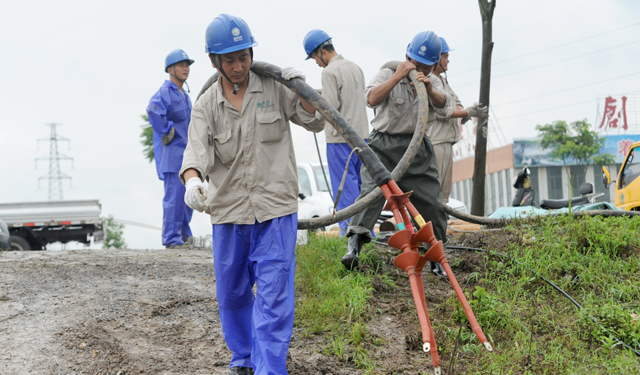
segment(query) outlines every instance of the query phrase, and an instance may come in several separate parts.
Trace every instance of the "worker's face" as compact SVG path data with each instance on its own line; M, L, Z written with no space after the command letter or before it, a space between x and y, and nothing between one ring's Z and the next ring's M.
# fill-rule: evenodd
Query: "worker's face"
M409 61L415 65L416 67L416 71L422 73L426 76L427 76L431 73L433 66L430 66L419 62L413 59L409 58Z
M221 66L229 78L232 83L239 84L243 82L247 79L251 65L251 55L249 49L245 49L239 51L228 53L221 56Z
M444 72L448 71L449 58L449 54L448 52L446 53L441 54L440 64L443 71Z
M322 67L320 68L324 68L326 67L326 63L325 65L320 57L324 58L324 49L319 49L321 50L312 53L311 56L314 59L318 66Z
M169 73L175 75L178 79L182 81L186 81L188 77L190 72L190 68L189 63L188 61L182 61L173 65L168 69Z

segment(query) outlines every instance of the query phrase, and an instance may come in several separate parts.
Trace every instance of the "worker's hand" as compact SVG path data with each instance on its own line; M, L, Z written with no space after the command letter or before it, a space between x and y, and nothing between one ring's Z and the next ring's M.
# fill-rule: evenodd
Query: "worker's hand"
M427 91L431 90L432 86L432 83L430 79L421 72L418 72L417 75L417 80L424 83L427 90Z
M162 145L167 145L171 143L175 136L175 128L172 127L169 133L166 134L161 137L161 141Z
M488 110L487 106L482 106L479 104L474 106L466 108L465 110L468 114L467 118L471 117L475 117L481 119L487 119L488 117Z
M199 177L192 177L187 181L186 185L186 190L184 199L187 206L199 212L205 212L206 208L207 191L207 187L205 183L201 181Z
M417 69L416 68L416 66L412 63L408 61L404 61L400 63L399 63L396 69L396 73L395 74L399 77L403 78L407 76L411 70Z
M283 69L282 70L282 76L285 80L289 80L295 78L299 78L305 81L306 77L302 72L292 67L287 67Z

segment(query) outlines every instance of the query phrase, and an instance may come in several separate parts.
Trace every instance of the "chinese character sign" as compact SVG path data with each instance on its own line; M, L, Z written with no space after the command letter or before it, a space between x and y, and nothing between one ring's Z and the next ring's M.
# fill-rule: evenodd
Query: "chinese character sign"
M623 139L617 142L618 148L618 154L621 154L623 157L626 156L627 152L634 142L634 140L630 139Z
M611 129L621 128L626 131L628 127L626 109L627 96L622 96L619 100L610 96L605 99L604 113L598 130L605 132Z

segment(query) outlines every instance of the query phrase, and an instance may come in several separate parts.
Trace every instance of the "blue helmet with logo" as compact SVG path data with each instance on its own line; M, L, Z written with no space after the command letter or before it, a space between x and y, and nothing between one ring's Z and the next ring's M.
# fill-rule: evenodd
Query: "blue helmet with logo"
M188 61L190 65L194 63L194 60L190 59L186 53L181 49L176 49L169 53L165 59L165 72L168 72L168 68L173 65L179 62L184 61Z
M315 49L324 44L331 44L331 37L327 33L323 31L318 29L314 29L307 33L308 34L304 37L303 44L307 56L306 60L311 59L311 54Z
M442 48L442 44L439 37L433 31L424 31L426 32L421 32L416 35L408 46L406 54L412 59L429 66L436 64L440 60L440 56Z
M205 37L205 53L224 54L234 52L253 47L258 45L253 36L249 27L245 21L238 17L227 14L220 14L207 26Z
M454 50L450 48L446 41L443 37L439 37L440 40L442 45L441 54L447 53L451 51L453 51Z

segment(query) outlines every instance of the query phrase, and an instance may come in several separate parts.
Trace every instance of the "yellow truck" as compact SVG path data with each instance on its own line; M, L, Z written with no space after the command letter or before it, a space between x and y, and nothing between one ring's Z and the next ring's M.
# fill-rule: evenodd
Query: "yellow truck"
M640 211L640 142L633 143L627 153L618 174L617 180L611 180L611 176L607 167L603 166L603 182L608 189L611 183L615 183L615 205L622 210L631 211ZM635 153L639 153L639 158L635 159Z

